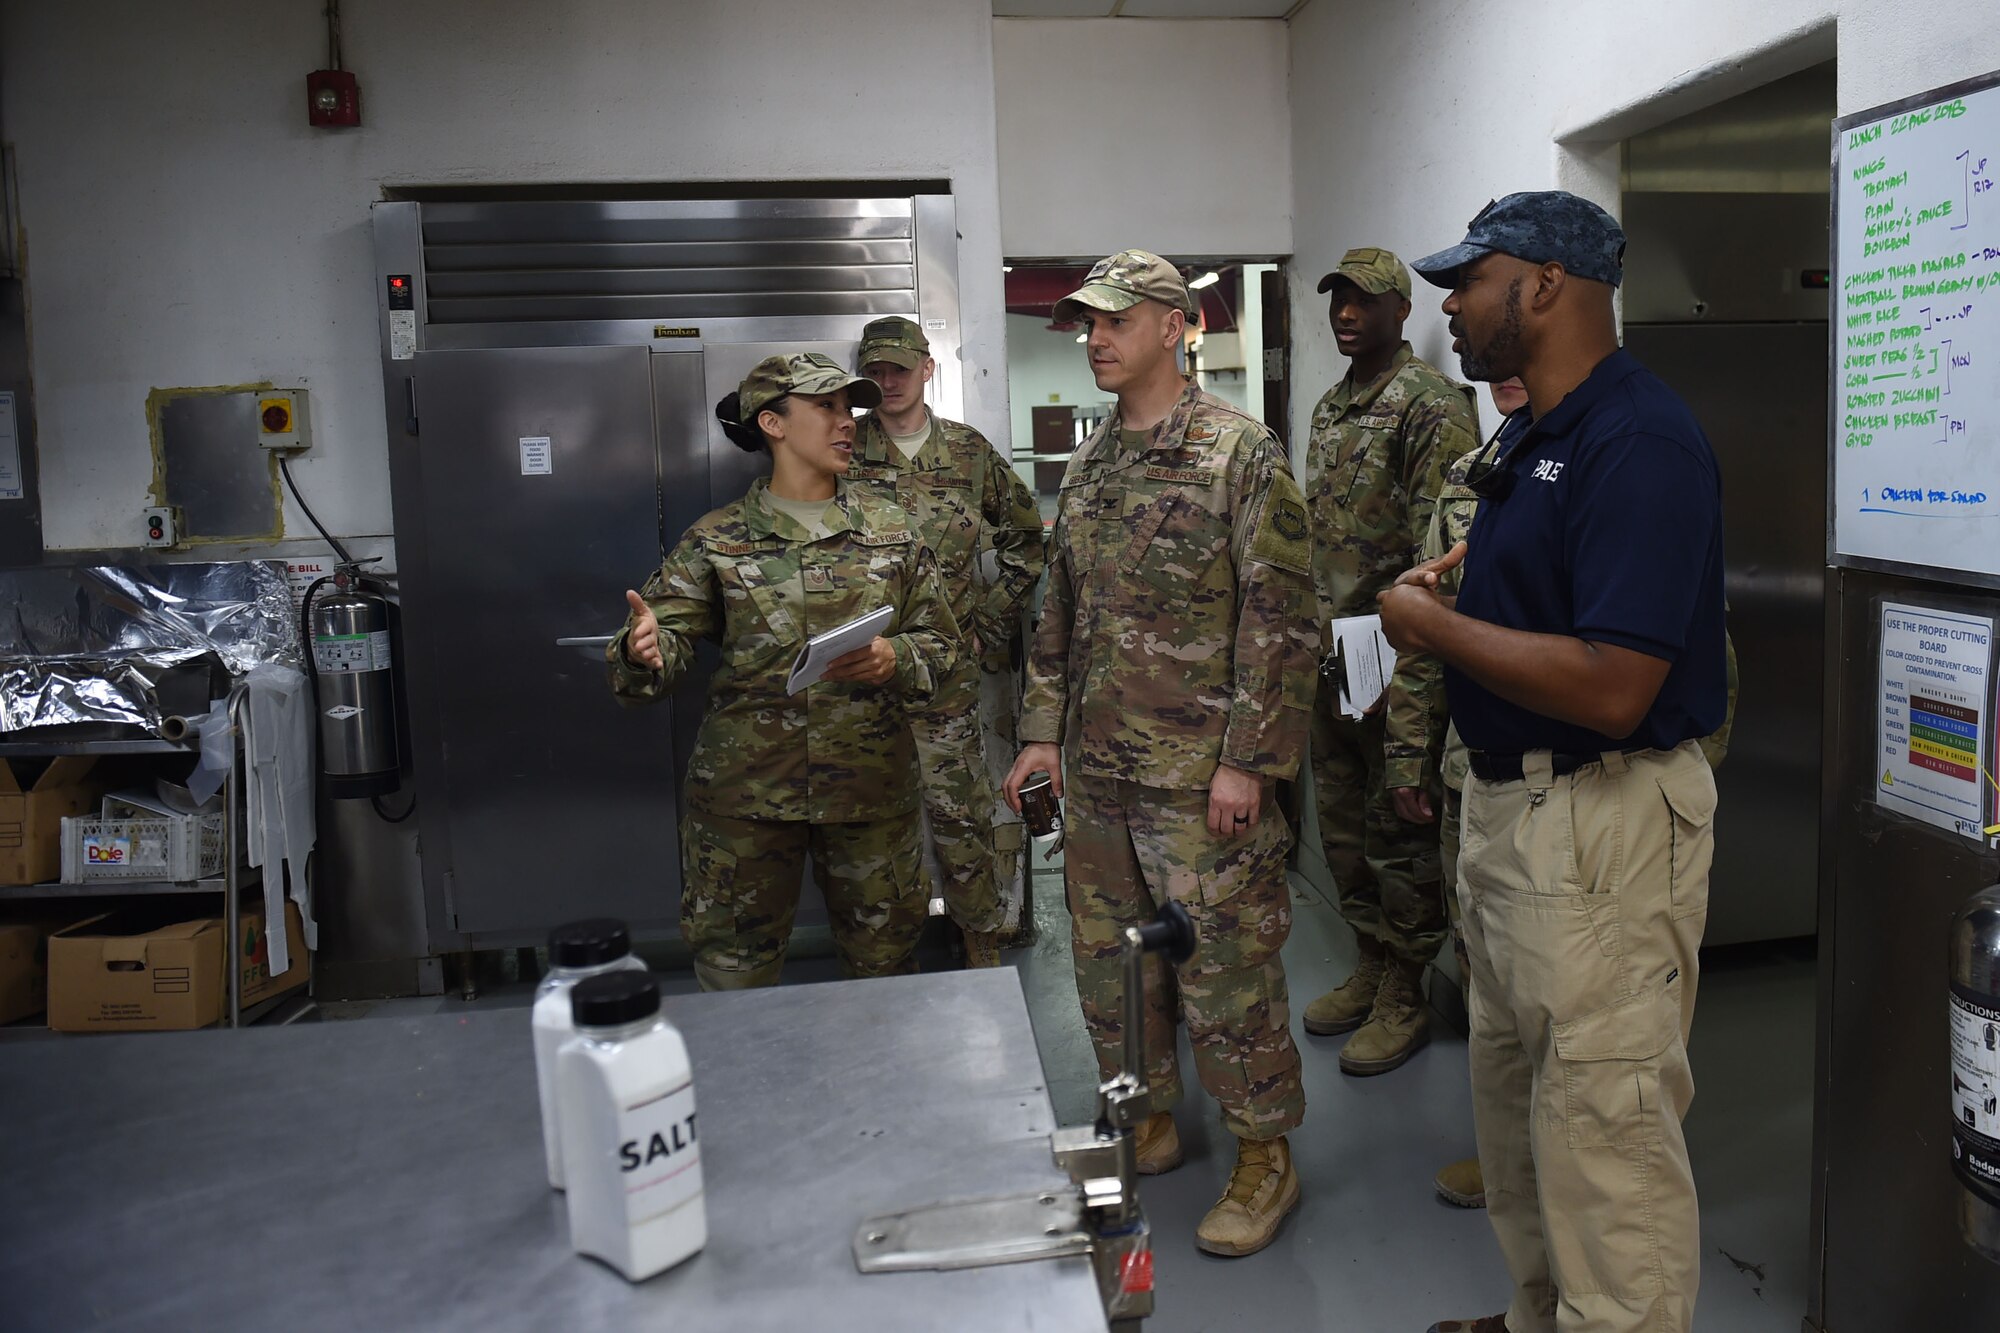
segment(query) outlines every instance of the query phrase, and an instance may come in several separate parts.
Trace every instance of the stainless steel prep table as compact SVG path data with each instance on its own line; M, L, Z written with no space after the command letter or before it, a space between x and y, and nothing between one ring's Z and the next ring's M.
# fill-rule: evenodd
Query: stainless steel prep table
M1016 972L1000 969L668 998L665 1011L687 1036L697 1083L710 1239L695 1260L638 1286L569 1250L563 1202L545 1183L526 1009L216 1032L48 1040L0 1047L0 1281L11 1327L385 1329L671 1328L677 1330L1102 1330L1106 1327L1089 1261L1082 1257L945 1273L859 1275L849 1246L861 1219L929 1201L1066 1186L1049 1153L1053 1114Z

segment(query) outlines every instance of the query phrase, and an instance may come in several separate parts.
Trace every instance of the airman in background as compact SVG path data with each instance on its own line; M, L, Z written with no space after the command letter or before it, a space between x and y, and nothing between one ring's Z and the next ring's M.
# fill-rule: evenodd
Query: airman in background
M1023 603L1043 571L1043 526L1034 496L979 430L928 412L923 391L936 372L927 337L914 321L892 316L866 325L857 359L860 371L880 388L883 401L860 422L847 484L898 504L914 517L923 540L936 556L948 599L961 632L958 663L927 704L908 710L922 774L923 799L943 880L941 894L952 920L963 932L968 966L997 966L1008 896L996 870L993 821L995 798L982 738L980 711L982 660L986 649L1015 641ZM981 563L992 552L993 577L982 577Z
M1317 1036L1353 1032L1340 1054L1340 1067L1351 1075L1377 1074L1399 1067L1427 1040L1428 1024L1420 980L1447 932L1435 828L1444 714L1434 675L1423 694L1392 690L1383 707L1357 720L1341 716L1337 689L1321 689L1313 720L1312 763L1321 841L1343 915L1356 934L1360 960L1350 979L1306 1007L1304 1026ZM1352 248L1322 282L1339 351L1351 360L1348 373L1315 407L1306 460L1306 494L1313 527L1313 562L1321 621L1375 614L1375 597L1416 560L1447 470L1477 444L1475 416L1466 390L1415 356L1401 329L1411 309L1409 272L1397 256L1383 248Z

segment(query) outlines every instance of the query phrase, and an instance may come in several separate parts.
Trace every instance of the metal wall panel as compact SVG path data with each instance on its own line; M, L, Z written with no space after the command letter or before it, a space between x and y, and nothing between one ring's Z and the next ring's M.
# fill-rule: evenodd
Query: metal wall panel
M904 315L922 322L938 365L929 400L945 417L962 418L964 398L955 205L950 195L924 194L901 198L574 201L394 202L374 206L379 273L412 276L420 344L425 349L650 344L658 350L699 350L711 344L840 344L849 358L865 323L883 315ZM396 381L396 365L385 355L385 373ZM382 339L388 341L388 311L382 307ZM392 424L404 414L392 401Z
M1828 198L1826 194L1659 194L1633 193L1625 195L1622 222L1629 238L1626 280L1622 289L1623 318L1629 323L1760 321L1826 321L1829 316L1829 292L1803 285L1804 274L1828 269Z
M1967 597L1962 588L1855 571L1826 570L1829 603L1827 763L1824 791L1819 1022L1813 1227L1817 1280L1811 1289L1807 1325L1831 1333L1992 1328L2000 1308L2000 1270L1965 1247L1957 1228L1957 1184L1952 1174L1946 1005L1947 943L1951 921L1965 898L2000 879L2000 855L1969 840L1881 810L1874 802L1879 639L1875 598L1969 606L1986 615L2000 614L2000 597Z
M1744 92L1632 137L1625 145L1622 172L1623 190L1691 194L1788 192L1826 196L1828 184L1827 128L1837 103L1837 68L1832 60Z
M915 308L915 224L912 200L820 200L552 201L425 205L422 217L429 322L439 324L546 320L756 318L897 313Z
M23 497L15 500L0 500L0 568L39 564L43 556L35 402L30 372L24 286L18 277L0 278L0 391L15 394L15 425L20 454ZM136 532L139 516L135 514L133 527Z
M1827 329L1824 323L1627 326L1626 347L1686 400L1714 446L1722 473L1728 626L1739 658L1739 704L1727 760L1718 772L1716 854L1705 942L1711 945L1810 935L1815 928L1821 697L1823 525L1818 501L1825 485ZM1754 378L1736 372L1747 364L1759 367Z
M259 435L259 395L254 392L217 393L195 392L169 398L158 412L166 503L180 508L182 538L235 538L277 535L280 527L274 454L255 446Z
M914 314L925 330L937 368L928 396L930 403L945 417L963 420L964 385L955 203L949 195L919 195L912 200L917 250L918 282Z
M713 472L718 463L740 460L762 472L768 472L768 455L748 455L727 441L716 427L712 407L721 394L711 395L704 377L710 355L654 352L654 413L658 444L661 547L648 567L633 569L627 576L635 590L692 523L717 506ZM719 664L719 649L711 642L697 644L695 663L688 674L688 685L678 689L666 704L654 706L671 713L673 744L672 768L677 776L685 771L707 702L705 684ZM685 815L685 790L677 785L676 828ZM733 492L739 495L748 485L747 477Z
M642 573L658 559L658 485L651 355L644 347L419 352L415 370L423 402L421 441L428 470L448 480L426 490L430 574L442 596L404 620L413 652L430 654L443 689L414 714L422 750L440 759L435 771L418 770L423 808L449 811L449 926L469 936L532 935L561 919L610 914L638 925L672 922L679 878L678 856L655 837L675 805L668 709L622 709L605 686L601 654L582 654L556 640L609 633L623 620L615 570ZM548 440L549 472L524 461L522 439Z

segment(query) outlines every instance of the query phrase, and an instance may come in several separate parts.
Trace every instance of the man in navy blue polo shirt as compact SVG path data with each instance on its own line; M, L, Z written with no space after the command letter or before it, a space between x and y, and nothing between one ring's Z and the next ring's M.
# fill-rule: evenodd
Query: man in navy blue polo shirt
M1694 1090L1686 1054L1713 848L1714 780L1696 741L1723 722L1726 698L1720 484L1710 444L1680 398L1618 346L1612 296L1622 274L1623 233L1603 209L1562 191L1509 195L1478 214L1462 243L1412 265L1429 282L1452 290L1444 305L1467 378L1495 381L1520 375L1534 422L1475 487L1484 497L1467 541L1380 595L1385 632L1397 649L1441 658L1453 716L1469 751L1459 889L1472 981L1470 1061L1479 1152L1491 1220L1517 1288L1506 1315L1433 1326L1436 1333L1614 1333L1690 1329L1699 1278L1698 1208L1681 1122ZM1436 574L1462 564L1457 599L1438 595Z

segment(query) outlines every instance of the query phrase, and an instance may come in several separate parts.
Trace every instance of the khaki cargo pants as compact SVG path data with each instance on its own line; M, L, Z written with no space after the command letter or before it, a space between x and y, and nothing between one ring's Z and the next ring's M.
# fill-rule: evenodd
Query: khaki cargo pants
M952 921L966 931L991 932L1007 923L1007 904L995 873L994 816L995 796L985 757L980 712L982 668L967 643L960 662L925 706L910 711L910 723L919 761L922 796L942 879L941 893Z
M1716 797L1712 773L1696 742L1671 750L1609 755L1569 776L1552 777L1547 751L1528 755L1524 781L1466 781L1460 887L1462 918L1472 972L1470 1060L1478 1143L1490 1220L1517 1288L1506 1322L1511 1333L1683 1333L1690 1329L1699 1281L1699 1222L1694 1184L1681 1122L1694 1093L1686 1046L1696 996L1697 953L1705 923Z
M1460 989L1466 996L1466 1006L1469 1014L1470 963L1467 956L1458 890L1460 851L1464 799L1462 791L1446 785L1443 789L1439 805L1439 837L1445 901Z
M1118 1072L1121 1056L1122 933L1126 926L1147 923L1165 900L1179 901L1190 914L1198 940L1195 955L1168 974L1159 953L1146 957L1144 1053L1155 1112L1171 1109L1184 1093L1177 1057L1176 1017L1185 1019L1199 1080L1220 1105L1227 1128L1239 1138L1261 1140L1282 1136L1300 1124L1305 1113L1299 1054L1291 1036L1287 986L1279 951L1292 925L1286 859L1293 836L1282 814L1267 802L1258 823L1236 837L1219 838L1206 828L1208 792L1161 789L1072 772L1066 783L1064 873L1072 925L1073 958L1083 1013L1104 1078Z
M921 823L916 810L868 822L816 824L799 821L740 819L690 808L682 833L683 890L680 923L702 990L731 990L778 984L809 857L826 901L831 929L844 974L852 978L915 973L914 952L926 920L927 903L921 867Z

